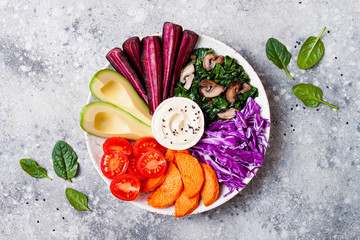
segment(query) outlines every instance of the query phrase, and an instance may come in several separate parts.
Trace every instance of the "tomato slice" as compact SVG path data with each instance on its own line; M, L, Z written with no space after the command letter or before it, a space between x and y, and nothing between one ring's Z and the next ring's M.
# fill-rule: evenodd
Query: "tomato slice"
M112 181L110 185L110 190L114 196L122 200L126 201L130 201L134 200L138 197L141 183L139 179L133 175L129 174L124 174L119 176Z
M110 179L113 179L119 175L120 175L126 172L128 168L129 162L128 158L124 153L119 152L115 153L104 154L101 160L101 169L104 176Z
M145 180L147 178L145 177L140 174L138 169L137 168L137 164L138 160L132 155L131 155L127 158L129 158L129 162L128 173L133 175L137 177L141 180Z
M164 156L160 151L154 150L153 151L149 151L143 154L139 159L137 163L137 168L142 176L149 178L155 178L159 177L165 173L167 166L167 164Z
M133 151L134 155L137 159L141 157L141 155L151 150L157 150L164 154L165 154L166 150L166 148L159 144L155 139L156 138L148 137L144 137L139 139L134 143L133 147Z
M107 154L117 152L122 152L126 154L126 155L130 155L132 152L132 147L130 143L130 142L123 138L119 137L113 137L106 140L103 145L103 150L105 154Z

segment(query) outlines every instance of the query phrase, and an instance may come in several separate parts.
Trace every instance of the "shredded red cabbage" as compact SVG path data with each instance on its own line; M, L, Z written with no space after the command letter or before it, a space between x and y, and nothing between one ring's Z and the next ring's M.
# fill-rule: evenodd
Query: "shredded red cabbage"
M265 128L270 126L270 122L266 119L259 116L261 108L252 98L249 98L245 107L240 111L236 111L235 118L228 120L223 120L211 123L205 131L203 137L195 146L190 149L193 156L197 158L199 161L204 162L212 167L216 173L219 181L223 183L229 188L229 192L225 196L232 193L235 190L246 187L244 180L253 174L256 177L254 170L261 167L266 149L269 145L265 135Z

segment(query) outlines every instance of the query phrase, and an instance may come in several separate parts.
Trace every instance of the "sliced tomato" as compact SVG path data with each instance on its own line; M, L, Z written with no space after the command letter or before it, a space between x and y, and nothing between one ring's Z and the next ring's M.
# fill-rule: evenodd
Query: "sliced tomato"
M117 152L122 152L127 155L130 155L132 152L132 147L130 143L130 142L123 138L119 137L113 137L106 140L103 145L103 150L105 154L107 154Z
M130 201L134 200L138 197L141 183L139 179L135 176L130 174L122 174L113 180L110 185L110 189L113 195L118 198L125 201Z
M148 178L155 178L159 177L165 173L167 166L167 164L164 156L160 151L154 150L153 151L149 151L143 154L139 159L137 163L137 168L140 174L145 177Z
M124 153L119 152L115 153L104 154L101 160L101 169L104 176L110 179L113 179L119 175L120 175L126 172L128 168L129 162L128 158Z
M133 147L133 151L134 155L137 159L141 157L141 155L151 150L157 150L164 154L165 154L166 150L166 148L159 144L155 139L156 138L148 137L144 137L139 139L134 143Z
M129 158L129 162L128 173L133 175L137 177L141 180L143 180L147 178L145 177L140 174L138 169L137 168L137 164L138 160L132 155L131 155L127 158Z

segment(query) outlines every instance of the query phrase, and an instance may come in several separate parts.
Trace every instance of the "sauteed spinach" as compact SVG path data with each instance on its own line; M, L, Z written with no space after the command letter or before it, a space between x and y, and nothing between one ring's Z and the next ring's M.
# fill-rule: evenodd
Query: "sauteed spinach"
M226 98L226 91L217 97L213 98L206 98L199 94L199 85L202 80L207 79L212 80L221 86L228 87L233 81L237 81L241 84L251 82L248 76L245 72L242 66L237 63L236 60L228 56L224 56L224 64L216 64L212 70L208 72L203 68L203 60L206 55L214 51L210 48L198 48L193 53L195 62L189 62L188 65L193 63L195 68L194 78L190 89L188 90L183 87L183 83L179 81L174 91L175 96L189 98L196 102L202 109L205 116L206 122L207 124L220 119L217 115L219 112L229 108L233 108L240 110L245 106L248 98L250 97L254 98L258 96L258 89L252 86L251 89L243 94L238 94L235 103L230 103Z

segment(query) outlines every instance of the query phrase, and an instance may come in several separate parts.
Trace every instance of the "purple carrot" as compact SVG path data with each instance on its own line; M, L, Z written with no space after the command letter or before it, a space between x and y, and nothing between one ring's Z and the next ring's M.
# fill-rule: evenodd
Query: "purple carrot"
M176 63L174 69L169 96L173 97L174 93L174 89L179 80L181 70L185 65L189 59L190 55L196 44L198 39L198 35L194 32L189 30L184 30L183 33L181 42L177 57Z
M138 76L130 64L124 52L119 48L113 48L106 56L106 57L110 63L114 68L117 71L125 77L132 85L139 95L145 102L147 104L149 104L147 96L144 88L142 85L140 80Z
M129 60L129 61L138 74L138 76L144 79L144 73L141 65L140 56L140 40L138 36L130 38L124 42L122 46L125 53Z
M165 22L163 26L163 31L162 35L163 43L163 91L162 100L165 100L169 95L169 94L174 66L182 35L182 27L178 25L169 22Z
M162 53L161 42L160 37L156 36L149 36L142 39L142 56L141 58L145 76L145 82L148 94L149 104L149 108L150 114L153 114L155 110L160 103L162 99L162 76L163 78L162 71Z

